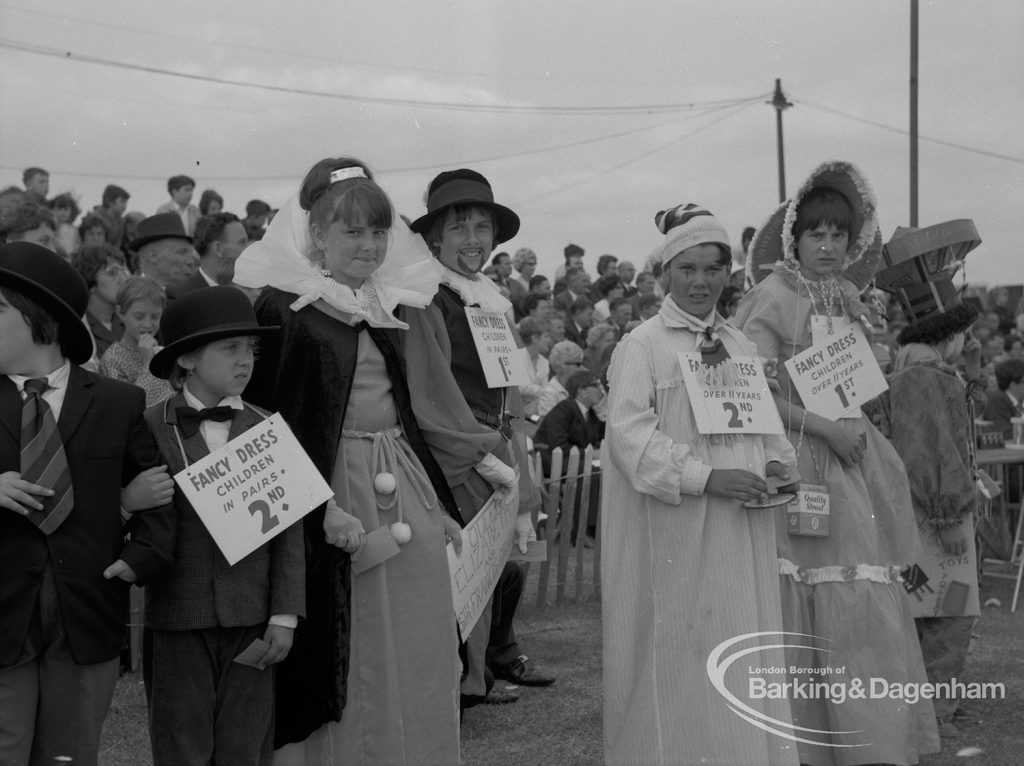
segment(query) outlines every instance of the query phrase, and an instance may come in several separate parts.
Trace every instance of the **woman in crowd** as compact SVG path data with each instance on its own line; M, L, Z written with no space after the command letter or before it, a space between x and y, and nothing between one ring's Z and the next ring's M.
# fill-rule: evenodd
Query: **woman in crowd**
M608 323L597 323L592 326L587 334L586 343L582 365L600 378L604 376L607 370L610 359L619 337L618 331Z
M528 416L537 416L540 393L550 376L550 366L546 357L550 350L551 344L546 321L527 317L520 322L517 328L524 347L521 351L526 367L530 383L519 386L524 414Z
M905 469L894 449L860 412L834 422L805 409L782 363L853 322L865 322L869 312L857 297L873 276L882 252L874 197L865 178L848 162L830 162L818 167L793 198L783 203L757 232L748 256L748 278L761 281L742 298L733 322L756 344L761 358L778 361L780 414L798 454L800 478L807 484L824 485L830 504L828 536L803 536L789 532L785 509L775 511L784 630L817 637L819 650L794 650L790 664L803 668L843 668L843 672L825 676L805 674L792 680L852 683L881 677L892 683L925 682L925 674L909 603L898 572L915 561L921 551ZM792 701L794 724L812 729L821 745L800 743L800 761L807 764L917 764L919 754L939 749L931 702L848 698L841 704L818 698Z
M558 402L569 397L566 384L573 373L583 369L583 357L584 353L580 346L571 341L563 340L554 343L548 357L550 368L553 374L542 388L539 395L537 414L542 417L548 413Z
M296 631L294 648L279 670L275 764L459 763L457 642L445 546L446 536L460 543L458 525L444 510L455 506L422 439L413 412L395 337L406 326L391 315L398 303L423 307L436 291L440 270L421 242L404 227L387 196L360 161L343 157L319 161L258 242L246 250L237 265L236 280L250 287L268 286L254 305L261 324L282 326L278 337L264 344L248 393L253 402L281 412L334 491L334 500L304 518L307 558L307 619ZM366 552L351 545L365 534L389 537L398 554L351 569Z
M55 241L58 254L69 260L81 244L81 238L77 228L73 225L81 211L74 197L69 192L56 196L49 204L54 213L57 225Z
M124 333L124 325L116 311L118 291L129 276L122 252L111 245L105 243L80 248L72 257L72 265L89 287L89 301L85 319L93 336L96 348L96 356L101 359L111 344L120 340Z
M202 192L198 207L201 216L214 215L222 211L224 206L224 202L223 198L219 193L212 189L207 189Z

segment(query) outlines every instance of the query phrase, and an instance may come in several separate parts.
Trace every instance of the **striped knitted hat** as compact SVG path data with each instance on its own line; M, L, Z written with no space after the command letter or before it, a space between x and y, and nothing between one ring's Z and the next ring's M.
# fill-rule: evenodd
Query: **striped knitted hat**
M658 228L665 236L661 249L661 265L665 269L673 258L688 249L701 244L717 244L731 257L731 250L726 229L707 209L693 202L657 212L655 222Z

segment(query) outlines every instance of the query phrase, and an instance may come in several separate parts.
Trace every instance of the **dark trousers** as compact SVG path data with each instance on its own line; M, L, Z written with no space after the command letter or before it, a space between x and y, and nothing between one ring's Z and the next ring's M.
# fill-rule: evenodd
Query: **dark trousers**
M515 614L522 595L525 579L522 568L518 562L506 562L493 594L493 604L488 645L486 652L487 667L493 671L510 663L521 654L516 639L513 623Z
M270 765L273 749L274 695L274 667L261 670L231 661L256 639L264 637L265 625L233 628L214 628L191 631L165 631L145 629L143 667L149 711L149 724L154 766L251 766Z
M962 681L973 628L977 617L923 617L914 619L920 641L923 659L928 679L932 683L948 683L954 678ZM934 699L933 704L936 716L948 722L959 705L959 699L948 699L944 697Z
M96 766L102 726L113 696L118 674L118 661L116 657L107 662L83 665L74 662L67 644L52 569L47 565L40 597L19 662L13 666L0 669L0 764L36 765L60 763L59 758L68 759L77 766Z

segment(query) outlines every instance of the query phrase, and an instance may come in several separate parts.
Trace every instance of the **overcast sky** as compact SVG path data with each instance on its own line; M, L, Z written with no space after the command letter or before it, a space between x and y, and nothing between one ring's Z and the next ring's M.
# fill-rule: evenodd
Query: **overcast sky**
M423 211L423 190L437 171L469 165L490 178L497 200L519 212L523 229L503 250L527 246L538 252L542 271L552 274L568 241L585 247L590 270L601 252L640 262L660 240L652 220L656 211L682 202L697 201L718 215L737 240L744 225L760 225L778 201L775 111L767 102L777 77L793 106L784 112L787 191L791 192L821 160L844 159L857 163L877 191L883 237L909 222L909 3L892 0L741 1L489 0L304 0L286 5L225 0L160 3L107 0L0 0L0 185L20 184L22 168L36 164L51 170L51 194L71 189L90 209L110 181L132 192L129 208L151 213L166 199L166 177L186 172L203 188L216 188L236 213L254 196L277 206L290 196L311 164L322 157L349 153L369 163L401 212L414 218ZM920 6L920 225L961 217L973 218L985 243L968 258L967 277L993 285L1024 283L1021 239L1024 196L1024 4L1017 0L922 2Z

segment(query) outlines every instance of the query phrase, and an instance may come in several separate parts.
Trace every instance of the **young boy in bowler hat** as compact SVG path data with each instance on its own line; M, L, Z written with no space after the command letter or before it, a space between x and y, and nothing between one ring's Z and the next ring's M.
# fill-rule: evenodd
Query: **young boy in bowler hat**
M147 588L144 671L149 707L149 723L155 766L208 763L270 764L273 749L274 673L269 667L283 660L290 650L297 620L305 614L305 572L302 524L294 524L231 567L189 501L176 490L177 535L172 576ZM278 331L277 327L260 327L246 294L228 285L190 291L169 306L160 320L165 346L150 362L151 373L170 381L177 394L147 410L145 416L173 476L265 419L268 414L240 399L252 373L257 338ZM258 638L269 645L256 668L232 661Z
M145 584L170 566L175 522L170 504L132 516L125 526L120 512L122 487L158 463L158 453L143 419L144 399L141 389L91 373L79 367L92 355L93 343L83 317L90 297L84 281L65 260L37 244L21 242L0 246L0 764L54 763L63 759L77 764L96 764L102 725L114 691L128 615L129 583Z

